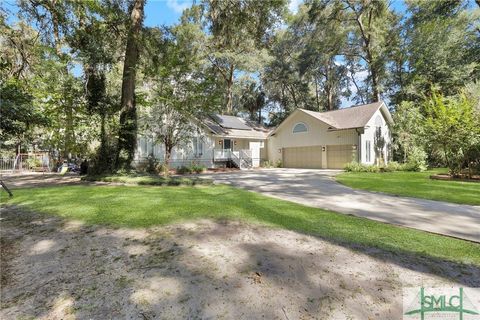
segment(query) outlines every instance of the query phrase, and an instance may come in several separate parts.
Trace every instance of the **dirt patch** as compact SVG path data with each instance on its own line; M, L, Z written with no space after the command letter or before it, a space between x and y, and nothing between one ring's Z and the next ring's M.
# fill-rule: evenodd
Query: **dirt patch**
M88 226L78 222L23 211L13 207L5 207L1 211L2 227L1 237L11 244L4 260L8 271L1 289L0 319L108 319L112 318L133 319L221 318L226 319L349 319L391 319L400 317L402 303L401 286L436 286L449 285L480 286L480 268L415 257L398 256L381 251L362 248L349 248L313 237L293 232L237 222L205 220L147 229L134 229Z
M40 187L50 186L57 185L73 185L81 183L86 183L80 180L81 177L77 174L69 174L61 175L57 173L31 173L27 174L22 173L18 174L4 174L0 175L0 177L4 182L8 188L13 189L19 188Z

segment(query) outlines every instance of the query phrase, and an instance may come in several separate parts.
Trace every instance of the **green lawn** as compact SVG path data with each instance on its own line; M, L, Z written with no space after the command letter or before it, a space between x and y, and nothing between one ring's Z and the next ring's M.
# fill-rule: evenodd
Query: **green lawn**
M430 179L429 176L435 173L446 172L446 169L437 169L424 172L399 172L377 173L359 173L349 172L338 175L336 178L339 182L353 188L387 193L397 195L444 201L461 204L480 205L480 183L476 182L443 181Z
M16 189L13 198L9 199L2 194L2 203L22 205L36 211L56 215L70 219L79 219L91 224L104 224L129 227L145 227L168 224L179 221L203 218L224 219L237 219L250 222L260 223L313 235L338 243L350 245L354 247L362 246L379 248L403 255L420 255L432 258L480 265L480 245L470 242L410 229L393 226L370 220L336 213L276 199L251 192L227 186L167 187L135 186L99 186L80 185L70 186L24 189Z

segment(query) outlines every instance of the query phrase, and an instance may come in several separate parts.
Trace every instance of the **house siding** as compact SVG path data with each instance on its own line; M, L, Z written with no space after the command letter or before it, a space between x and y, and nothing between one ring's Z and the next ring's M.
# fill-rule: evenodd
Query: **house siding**
M361 136L361 163L368 164L376 164L375 145L375 133L377 125L376 122L379 116L382 122L381 128L382 130L382 135L386 143L382 153L385 160L387 163L389 156L387 151L391 144L391 140L390 129L386 120L383 114L379 108L368 122L365 128L364 132ZM366 153L367 149L367 141L370 141L370 153L369 157Z

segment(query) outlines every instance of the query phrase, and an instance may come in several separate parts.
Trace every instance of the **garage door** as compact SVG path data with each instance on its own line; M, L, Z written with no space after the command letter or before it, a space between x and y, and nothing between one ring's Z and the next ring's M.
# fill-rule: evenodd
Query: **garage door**
M284 167L291 168L322 168L322 146L309 146L307 147L289 147L283 149L283 163Z
M352 161L356 157L357 151L353 149L353 145L327 145L327 167L333 169L343 169L346 164Z

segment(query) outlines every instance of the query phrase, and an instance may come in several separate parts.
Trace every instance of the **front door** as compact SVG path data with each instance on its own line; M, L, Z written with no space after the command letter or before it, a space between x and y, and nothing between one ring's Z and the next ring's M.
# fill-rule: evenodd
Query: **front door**
M224 139L223 142L223 149L226 150L232 150L232 144L231 139Z

